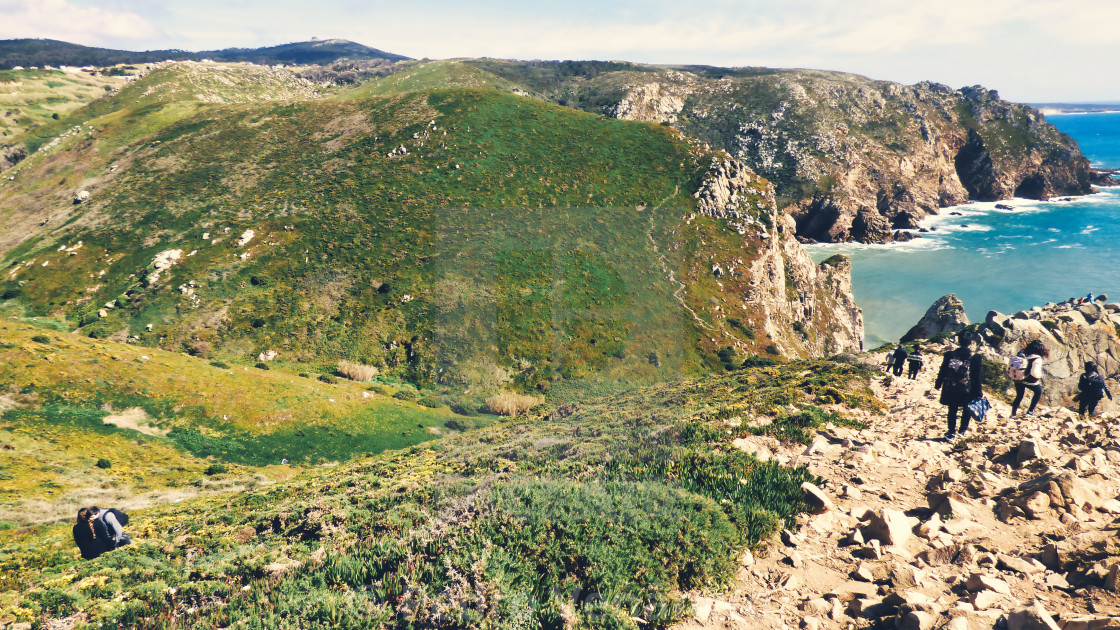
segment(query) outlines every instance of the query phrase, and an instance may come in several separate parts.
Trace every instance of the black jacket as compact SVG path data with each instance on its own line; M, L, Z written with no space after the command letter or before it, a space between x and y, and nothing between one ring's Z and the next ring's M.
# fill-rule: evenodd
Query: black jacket
M935 389L941 389L939 403L946 405L964 406L982 395L982 361L980 355L965 348L958 348L945 354L935 382ZM945 387L949 361L954 358L970 361L968 391L957 389L951 386Z

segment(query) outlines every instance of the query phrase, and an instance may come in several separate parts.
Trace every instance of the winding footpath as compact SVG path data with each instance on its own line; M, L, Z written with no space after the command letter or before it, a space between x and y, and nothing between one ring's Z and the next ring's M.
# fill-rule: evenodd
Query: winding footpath
M1034 418L1009 418L1009 404L995 399L987 418L956 443L944 442L945 412L931 387L940 358L933 355L917 380L877 377L873 387L889 410L885 415L836 409L869 425L864 431L832 426L819 432L809 447L789 448L768 437L737 439L738 448L792 465L804 464L825 483L804 489L815 514L801 516L795 530L782 531L758 555L744 554L734 588L728 591L692 594L694 617L676 626L678 630L706 628L792 629L859 628L978 630L982 628L1092 630L1120 627L1120 503L1117 499L1120 460L1120 431L1112 427L1117 415L1106 408L1103 417L1081 421L1069 410L1041 407Z

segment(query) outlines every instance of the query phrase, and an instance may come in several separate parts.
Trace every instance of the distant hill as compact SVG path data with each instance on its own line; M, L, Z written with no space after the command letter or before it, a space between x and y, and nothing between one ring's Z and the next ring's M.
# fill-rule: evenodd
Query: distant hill
M235 48L195 52L175 49L148 51L129 51L90 47L49 39L0 40L0 69L10 69L16 66L104 66L125 63L148 63L169 60L192 60L211 59L216 61L237 62L242 61L263 64L327 64L343 58L356 59L383 59L391 61L408 60L408 57L386 52L346 40L336 39L289 43L276 46L257 48Z
M1120 102L1093 102L1091 103L1032 103L1031 105L1041 111L1044 115L1057 114L1086 113L1099 113L1116 112L1120 111Z

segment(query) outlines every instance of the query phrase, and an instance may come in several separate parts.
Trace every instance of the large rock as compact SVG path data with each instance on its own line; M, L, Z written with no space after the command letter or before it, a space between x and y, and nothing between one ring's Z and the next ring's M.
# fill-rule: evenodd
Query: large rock
M962 302L953 294L946 294L933 303L916 325L911 328L902 338L902 341L911 341L921 339L927 339L935 335L943 333L954 333L968 326L970 322L965 312Z
M920 522L917 518L908 517L901 511L887 508L878 513L873 513L863 535L869 539L877 539L886 545L899 546L905 544L913 535L912 529Z
M1036 601L1032 606L1010 613L1007 618L1007 630L1060 630L1060 628L1054 621L1050 614L1042 607L1041 603Z

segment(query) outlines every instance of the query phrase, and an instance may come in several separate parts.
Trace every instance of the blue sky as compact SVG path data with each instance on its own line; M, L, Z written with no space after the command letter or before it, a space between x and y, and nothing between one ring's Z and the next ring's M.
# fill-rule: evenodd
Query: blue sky
M1015 101L1120 101L1120 75L1110 67L1120 56L1120 0L707 0L701 5L659 0L465 1L251 0L0 0L0 38L41 37L122 49L253 47L319 38L342 38L412 57L444 58L485 56L526 59L613 59L657 63L802 67L841 70L907 83L930 80L958 87L980 83Z

